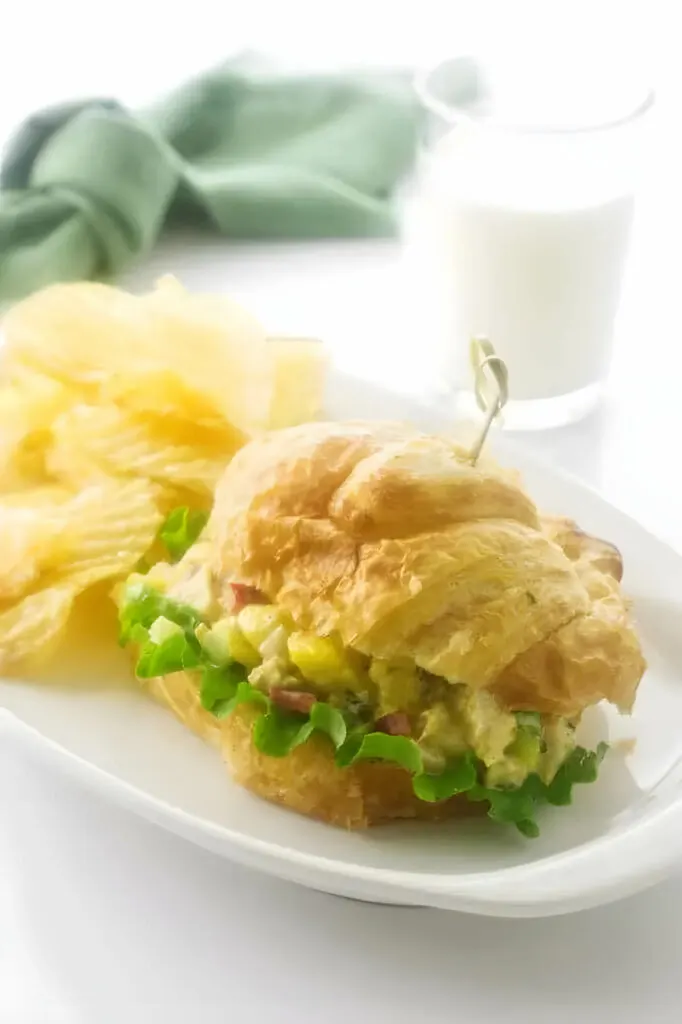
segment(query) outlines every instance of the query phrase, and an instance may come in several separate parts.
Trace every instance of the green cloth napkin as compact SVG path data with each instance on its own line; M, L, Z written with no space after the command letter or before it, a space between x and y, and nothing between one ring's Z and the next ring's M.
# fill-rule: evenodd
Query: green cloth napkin
M135 113L108 99L62 104L28 118L9 145L0 174L0 301L15 299L49 282L112 277L149 250L166 224L189 223L239 239L284 239L390 235L395 228L391 194L414 160L419 126L418 110L406 77L390 74L279 76L252 70L238 59L188 82L149 111Z

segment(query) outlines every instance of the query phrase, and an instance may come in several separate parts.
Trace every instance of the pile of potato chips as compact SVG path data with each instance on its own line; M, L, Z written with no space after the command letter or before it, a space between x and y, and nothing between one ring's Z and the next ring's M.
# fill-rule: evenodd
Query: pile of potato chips
M37 652L48 654L63 632L76 596L92 585L126 576L151 549L164 516L175 505L209 509L216 483L233 453L255 434L314 418L320 407L327 360L319 341L267 338L258 321L224 297L189 295L173 278L164 278L150 295L134 296L109 286L89 283L50 286L11 308L0 324L4 340L0 361L0 669L19 666Z

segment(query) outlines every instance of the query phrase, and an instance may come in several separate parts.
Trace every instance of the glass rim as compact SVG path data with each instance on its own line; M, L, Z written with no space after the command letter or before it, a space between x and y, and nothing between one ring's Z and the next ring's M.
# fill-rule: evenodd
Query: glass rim
M430 83L431 75L446 62L442 61L417 72L413 77L413 89L423 108L435 115L451 127L463 124L473 125L488 130L521 135L541 136L582 135L606 132L632 123L640 119L652 109L656 100L656 89L652 86L643 87L641 101L619 116L590 123L562 124L517 122L509 119L474 113L461 104L446 101L438 96L433 90Z

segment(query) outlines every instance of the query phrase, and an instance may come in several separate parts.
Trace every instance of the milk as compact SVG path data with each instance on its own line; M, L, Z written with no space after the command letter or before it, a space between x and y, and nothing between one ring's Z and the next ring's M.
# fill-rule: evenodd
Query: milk
M426 214L434 260L440 265L434 272L440 279L439 296L445 341L445 372L452 385L466 387L470 381L468 342L473 335L487 335L509 367L512 396L516 400L553 398L577 391L604 379L608 370L622 275L633 212L633 195L623 195L589 205L554 209L492 205L453 198L445 203L439 202Z
M410 232L422 273L428 278L432 317L441 341L444 380L453 388L471 388L471 373L468 363L469 339L477 334L487 336L508 366L512 400L524 402L562 398L599 385L607 375L633 214L632 140L627 131L544 133L505 131L465 124L448 132L428 158L410 221Z

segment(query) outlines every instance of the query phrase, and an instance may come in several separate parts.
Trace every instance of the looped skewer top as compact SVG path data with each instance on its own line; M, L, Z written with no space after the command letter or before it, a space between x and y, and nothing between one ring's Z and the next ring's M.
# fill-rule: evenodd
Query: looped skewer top
M474 391L477 405L486 415L480 434L470 450L470 461L475 464L480 454L492 424L508 401L508 372L506 364L495 352L494 348L488 338L472 338L470 346L470 359L474 374Z

